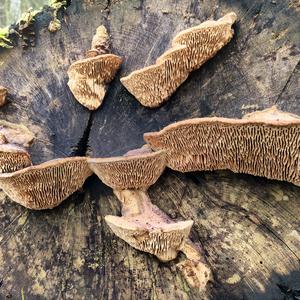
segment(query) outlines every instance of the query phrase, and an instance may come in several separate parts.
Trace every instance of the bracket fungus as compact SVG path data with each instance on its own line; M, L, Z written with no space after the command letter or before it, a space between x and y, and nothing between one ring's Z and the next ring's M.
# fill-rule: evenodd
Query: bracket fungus
M164 170L166 165L166 156L164 151L151 152L148 146L143 148L130 151L122 157L104 158L89 158L88 162L91 168L104 183L112 188L115 194L122 204L122 217L108 215L104 218L112 231L119 237L136 249L153 254L162 261L168 261L174 259L180 250L186 254L187 259L180 263L178 267L186 278L190 285L203 289L211 276L210 270L203 262L200 254L188 238L193 222L192 220L182 221L176 222L170 218L155 205L151 201L147 193L147 189L155 183Z
M30 166L32 164L30 156L26 150L22 147L16 145L6 144L0 144L0 173L8 173L16 171L24 168Z
M0 86L0 107L4 105L5 105L6 101L7 94L8 92L6 88L2 86Z
M69 196L81 187L85 181L92 173L88 165L85 157L69 157L71 158L58 159L52 160L35 166L31 166L12 173L0 174L0 186L9 197L16 202L28 208L37 210L53 208L58 205Z
M157 150L166 150L167 166L181 172L187 172L201 170L215 170L228 169L234 172L243 173L266 177L272 179L287 181L299 185L300 181L300 117L292 114L280 111L275 106L265 110L246 115L243 119L231 119L218 117L189 119L172 124L166 127L159 132L148 133L144 134L144 138L151 148Z
M25 126L21 124L15 124L4 120L0 120L0 134L5 137L6 142L10 144L13 144L25 147L28 147L32 142L34 138L34 134Z
M162 150L157 152L137 154L136 155L112 158L103 158L87 159L91 168L104 183L113 188L115 194L122 204L122 217L112 216L107 216L104 218L114 233L136 249L154 254L162 261L168 261L175 258L178 252L182 249L192 227L193 221L183 221L175 223L152 203L146 191L148 187L155 183L165 168L165 154Z
M107 84L112 81L116 73L121 66L122 60L119 56L109 53L109 36L104 26L99 26L93 39L92 44L92 48L86 54L87 58L77 61L71 65L68 71L69 79L68 85L77 101L81 103L84 106L91 110L95 110L101 105L107 90Z
M0 173L8 173L13 172L26 167L31 166L31 159L26 149L32 141L34 137L33 133L26 127L22 125L14 124L0 119Z
M172 42L172 47L156 60L155 64L133 72L125 77L121 78L122 83L130 93L134 95L141 104L148 107L158 107L170 97L175 91L187 78L190 72L197 69L216 54L220 49L230 41L233 35L233 31L232 26L238 16L232 12L227 14L223 17L216 21L212 20L207 21L196 26L183 31L176 35Z

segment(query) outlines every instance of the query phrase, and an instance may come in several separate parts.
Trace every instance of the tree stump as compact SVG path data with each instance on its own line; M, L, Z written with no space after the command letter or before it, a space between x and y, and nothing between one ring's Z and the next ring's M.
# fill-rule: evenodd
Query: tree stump
M282 110L300 114L300 38L299 34L300 18L299 1L206 0L154 1L121 0L117 1L87 1L73 0L62 18L62 29L53 34L46 29L51 16L46 11L38 17L35 23L37 35L36 47L23 50L21 46L0 52L0 83L9 89L9 103L0 110L1 119L26 124L37 136L30 151L35 164L54 158L76 155L98 157L116 156L143 145L143 133L158 130L172 122L194 117L217 116L240 118L246 113L276 105ZM93 175L86 183L82 191L77 192L56 209L45 211L30 211L13 202L0 191L0 298L24 299L298 299L300 292L300 188L290 184L247 175L235 174L228 171L199 172L183 174L167 170L149 191L154 203L173 219L194 219L191 239L202 246L205 257L212 270L214 279L203 292L190 288L175 266L182 256L168 263L161 263L154 256L137 251L115 236L104 221L104 216L110 214L120 215L120 205L111 190ZM239 21L234 25L235 35L231 42L201 68L191 74L166 104L156 109L143 108L127 91L118 79L134 70L151 64L168 48L173 37L181 30L196 25L209 18L218 18L230 11L236 12ZM102 106L95 112L90 112L75 101L67 86L67 69L72 62L83 57L90 44L95 29L103 23L112 35L112 52L125 58L122 68L112 83Z

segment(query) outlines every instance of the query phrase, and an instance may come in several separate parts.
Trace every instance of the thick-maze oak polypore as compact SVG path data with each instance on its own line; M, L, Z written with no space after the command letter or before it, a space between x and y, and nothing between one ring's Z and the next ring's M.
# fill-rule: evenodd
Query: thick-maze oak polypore
M0 173L8 173L16 171L32 165L31 159L29 153L22 147L16 145L8 144L0 144Z
M92 158L87 160L91 168L105 184L113 188L115 194L122 204L122 217L109 215L105 217L106 222L114 233L134 248L154 255L163 261L168 261L176 258L179 251L183 251L188 258L180 263L178 267L187 279L190 285L200 289L204 289L211 274L209 268L202 262L202 258L196 247L189 241L188 237L194 220L180 221L175 221L170 218L162 211L157 206L152 203L147 193L148 188L155 183L164 170L166 165L166 155L164 151L151 152L148 146L143 148L130 151L122 157L102 158Z
M9 197L14 201L28 208L37 210L53 208L59 204L82 186L85 181L92 173L88 165L85 157L72 157L70 158L65 158L52 160L38 165L28 167L12 173L0 174L0 186Z
M70 67L68 71L69 79L68 85L74 96L79 103L91 110L95 110L101 105L107 90L107 86L110 81L112 81L116 73L121 66L122 60L119 56L109 53L109 36L104 26L99 26L93 39L92 44L92 49L86 52L87 58L74 62Z
M246 115L243 119L231 119L218 117L189 119L172 124L157 132L143 134L144 138L151 148L157 150L166 150L167 167L182 172L229 169L234 172L251 174L268 178L287 181L300 186L300 116L280 111L275 106L271 108Z
M164 151L152 152L123 157L90 159L88 161L92 169L102 181L114 189L114 192L122 204L122 217L112 216L107 216L104 218L114 233L136 249L154 254L161 260L166 261L173 259L177 256L177 252L183 248L185 241L188 237L193 221L183 221L175 223L168 218L157 206L153 205L146 191L150 185L154 184L165 168L165 155Z
M143 105L149 107L158 107L170 97L175 91L187 78L192 71L201 67L205 62L211 58L225 45L230 41L233 35L233 31L232 26L238 16L232 12L227 14L223 17L216 21L212 20L207 21L196 26L183 31L176 35L172 42L172 47L156 60L155 64L133 72L125 77L121 78L121 82L132 95Z
M0 120L0 173L10 173L29 166L32 164L30 156L26 149L32 142L34 138L33 134L26 126L19 124L15 124L4 120Z
M158 152L146 153L139 155L117 157L105 158L92 158L88 159L90 167L105 184L116 190L133 189L146 189L155 183L165 169L166 163L165 155L164 151L156 151Z

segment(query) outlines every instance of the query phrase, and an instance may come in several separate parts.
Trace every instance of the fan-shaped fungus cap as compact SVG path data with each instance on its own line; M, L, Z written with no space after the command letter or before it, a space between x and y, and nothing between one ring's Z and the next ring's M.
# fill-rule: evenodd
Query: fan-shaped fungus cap
M113 54L105 54L81 60L76 62L71 65L68 71L69 79L68 85L77 101L81 103L84 106L91 110L95 110L101 105L107 89L107 85L114 77L117 71L121 67L122 60L120 57Z
M18 146L28 147L32 142L34 138L34 136L32 132L25 126L24 125L11 123L4 120L0 120L0 134L5 137L7 143L11 144L20 145Z
M68 70L69 80L68 85L74 96L79 103L91 110L95 110L101 105L107 89L107 85L114 77L118 69L120 68L122 61L121 57L113 54L108 54L109 50L109 36L105 27L103 26L99 26L93 39L92 44L92 49L86 52L87 58L78 61L72 64Z
M187 54L186 67L190 71L198 69L202 65L208 60L214 56L218 51L230 41L233 36L234 30L233 32L232 26L237 18L236 14L233 12L227 14L223 17L217 20L209 20L204 22L199 25L185 30L176 35L172 42L172 46L174 47L178 45L186 45L188 50Z
M209 59L215 55L221 48L229 42L233 35L232 25L236 19L236 14L232 12L216 21L207 21L199 25L180 32L172 41L172 47L160 57L156 60L156 64L133 72L125 77L121 78L121 82L131 94L133 94L142 105L150 107L155 107L159 106L168 99L171 94L176 90L181 83L185 81L191 71L197 69Z
M70 195L81 187L86 179L88 177L93 173L89 168L85 157L70 157L72 158L57 159L38 165L29 167L9 174L0 174L0 186L9 197L16 202L28 208L40 210L52 208L58 205Z
M6 88L2 86L0 86L0 107L4 105L6 103L6 99L7 95L8 92Z
M30 156L27 151L23 148L15 145L9 144L1 144L0 147L0 173L8 173L16 171L32 165Z
M147 216L142 214L134 217L128 218L113 216L107 216L104 218L114 233L133 247L139 250L153 254L163 261L168 261L176 258L177 254L182 248L187 239L194 221L182 221L175 223L164 223L160 224L151 219L151 215ZM157 219L156 215L152 216Z
M267 177L271 179L284 180L296 184L300 184L300 171L299 167L300 157L299 147L300 143L300 119L290 114L277 111L273 109L249 115L245 119L209 118L198 118L183 121L169 125L159 132L145 134L144 138L154 150L167 150L167 164L170 168L183 172L202 170L214 170L227 169L237 172Z
M163 150L151 153L144 153L130 156L126 156L109 158L92 158L88 159L89 166L105 184L116 190L129 189L146 189L150 186L155 183L165 168L165 154Z
M31 161L30 156L24 147L28 146L32 141L34 137L27 127L20 125L14 124L0 119L0 173L6 173L13 172L31 165Z
M156 64L133 72L126 77L120 79L122 83L130 93L134 95L143 106L154 108L160 106L187 78L189 74L184 67L183 61L187 59L182 55L187 46L179 45L165 53L162 57L158 58Z
M148 146L130 151L123 157L88 159L88 162L91 168L103 182L114 189L114 192L122 204L122 217L110 216L104 217L107 223L115 234L135 248L156 255L161 261L167 261L175 258L183 246L189 234L193 221L184 221L175 223L171 220L151 202L146 192L148 187L154 184L165 168L165 155L164 151L151 152Z

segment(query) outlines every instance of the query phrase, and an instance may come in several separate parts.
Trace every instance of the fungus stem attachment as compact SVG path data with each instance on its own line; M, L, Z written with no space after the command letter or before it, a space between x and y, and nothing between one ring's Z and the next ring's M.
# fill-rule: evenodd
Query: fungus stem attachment
M130 217L138 215L150 209L151 206L153 206L150 199L148 195L145 191L141 190L114 190L114 193L122 204L122 216L126 217Z
M161 261L166 262L175 259L179 251L184 252L188 258L181 262L177 266L185 277L188 283L194 287L204 289L206 283L210 277L209 269L202 261L201 253L197 247L192 245L188 238L194 220L178 221L173 220L156 206L152 203L147 191L149 187L155 183L164 170L166 165L166 155L165 151L158 151L152 152L147 146L140 149L135 149L120 157L102 158L92 158L88 159L89 166L105 184L111 187L122 205L122 217L110 215L105 217L106 222L113 232L120 238L136 249L155 255ZM202 270L206 274L201 274Z
M176 222L171 219L155 205L151 201L150 197L145 190L131 190L114 190L114 193L122 204L122 217L107 216L106 220L114 232L134 247L138 249L144 248L143 250L151 253L155 255L162 261L169 261L177 256L178 251L184 252L186 258L176 265L190 286L202 290L206 288L207 281L211 279L211 272L209 268L204 262L200 249L188 239L187 235L184 236L185 228L189 228L187 233L189 233L193 221ZM179 241L172 244L172 241L176 241L176 236L184 237ZM168 235L169 229L173 230L173 235ZM120 228L124 231L121 233Z

